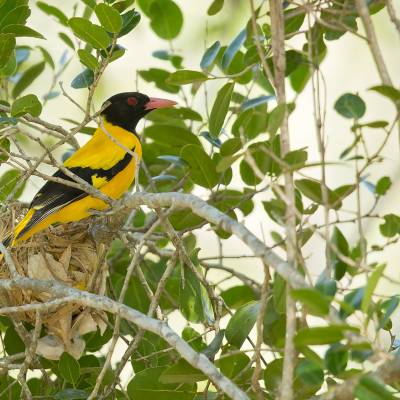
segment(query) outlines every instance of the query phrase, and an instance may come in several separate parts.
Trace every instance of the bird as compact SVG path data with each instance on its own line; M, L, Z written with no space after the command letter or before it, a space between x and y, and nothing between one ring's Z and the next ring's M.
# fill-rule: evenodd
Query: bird
M136 130L137 123L150 112L156 109L171 107L178 103L172 100L150 97L138 92L122 92L114 95L103 103L100 124L89 141L63 162L63 167L97 189L102 193L112 199L118 199L127 191L134 181L135 173L142 155L142 149L140 140ZM90 216L93 210L105 210L110 206L104 201L89 194L85 190L54 181L49 180L41 188L34 197L24 218L18 223L13 232L2 244L6 247L13 246L30 238L35 234L54 224L66 223L79 221ZM74 178L69 176L59 169L52 176L68 181L75 182Z

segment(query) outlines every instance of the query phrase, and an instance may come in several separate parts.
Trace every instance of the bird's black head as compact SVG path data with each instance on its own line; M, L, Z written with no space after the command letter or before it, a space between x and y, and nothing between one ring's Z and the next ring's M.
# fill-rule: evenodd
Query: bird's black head
M123 92L115 95L109 98L104 104L109 103L109 104L102 112L102 116L105 117L106 121L110 123L121 127L129 131L134 132L137 124L141 118L154 109L171 107L177 103L175 101L157 98L151 98L144 94L137 92Z

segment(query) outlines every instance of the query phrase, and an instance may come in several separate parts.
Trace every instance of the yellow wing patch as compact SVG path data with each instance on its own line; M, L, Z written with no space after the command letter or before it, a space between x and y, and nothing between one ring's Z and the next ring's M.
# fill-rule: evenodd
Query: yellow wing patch
M105 177L98 177L97 174L96 174L91 177L92 181L92 185L96 188L101 188L104 184L108 182L107 178Z

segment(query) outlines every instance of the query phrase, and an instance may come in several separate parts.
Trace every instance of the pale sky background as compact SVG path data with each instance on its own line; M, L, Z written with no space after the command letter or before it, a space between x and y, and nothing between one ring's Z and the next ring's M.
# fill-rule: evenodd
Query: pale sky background
M328 54L321 67L327 84L327 100L326 133L328 138L327 161L337 161L340 153L354 139L350 130L351 121L339 116L332 107L338 97L346 92L359 93L368 106L364 121L383 120L392 121L395 110L390 101L376 93L366 91L370 87L381 83L367 45L360 39L347 33L340 40L328 42ZM181 34L174 42L174 48L183 55L185 68L199 70L199 63L204 50L203 39L207 22L210 34L208 44L217 39L227 45L236 35L249 17L248 2L244 0L225 0L226 5L221 13L214 17L206 17L206 11L211 1L176 0L184 11L185 21ZM136 70L157 66L173 71L167 63L153 58L151 53L156 50L168 50L168 43L156 37L149 28L149 20L144 16L136 29L120 41L128 50L125 56L114 63L107 69L100 88L96 94L97 106L112 94L123 91L135 90ZM308 147L310 161L318 160L316 136L314 128L311 90L309 84L306 90L298 99L296 109L290 117L290 130L292 149ZM383 163L369 170L368 180L375 182L384 175L390 176L394 184L377 210L380 214L400 212L398 194L400 190L399 173L399 138L394 133L384 152L386 158ZM389 19L385 9L373 17L383 55L394 83L398 88L400 81L400 39ZM41 12L34 9L28 25L44 34L47 40L29 39L29 45L43 45L51 52L55 60L59 59L66 46L57 38L58 24ZM51 122L62 124L61 117L70 116L79 121L81 113L62 96L48 103L41 117ZM314 277L323 269L324 249L319 239L311 239L302 250ZM280 229L267 219L263 209L258 208L245 223L259 238L263 230L268 244L272 244L269 231ZM354 171L345 165L328 168L327 183L332 188L354 181ZM62 78L64 86L75 99L83 103L86 95L86 89L76 90L69 87L71 81L82 69L77 56ZM227 260L226 264L258 279L263 276L260 261L252 260ZM399 245L394 245L379 256L388 261L387 273L400 281ZM214 234L203 230L200 235L201 256L219 254ZM224 242L224 254L250 254L249 250L237 239L232 238ZM382 243L376 223L369 223L365 225L369 243ZM149 95L174 98L173 95L162 93L151 84L140 81L139 89ZM348 225L341 228L351 244L356 242L357 236L356 226ZM22 198L29 201L42 182L34 177L28 189ZM60 6L70 17L73 1L48 0L48 4ZM47 92L47 81L42 78L27 91L35 93ZM372 149L384 136L376 130L371 130L367 145ZM363 186L362 201L366 211L373 201L373 195ZM399 294L399 286L384 284L379 289L386 294ZM214 100L215 90L222 85L222 81L210 86L210 102ZM215 23L224 19L224 30L214 30ZM320 171L307 169L305 173L318 177ZM352 208L353 202L352 197L344 203L347 209ZM201 100L195 109L205 115ZM178 330L182 327L183 321L177 319L176 326ZM313 221L323 220L321 212ZM260 194L259 200L267 199L268 195ZM293 98L293 94L289 88L289 99ZM88 137L82 136L80 140L85 141Z

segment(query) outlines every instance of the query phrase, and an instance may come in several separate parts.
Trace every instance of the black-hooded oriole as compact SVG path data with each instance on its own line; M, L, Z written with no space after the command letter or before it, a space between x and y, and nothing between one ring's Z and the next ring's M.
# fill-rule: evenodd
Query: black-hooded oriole
M141 144L136 132L136 126L140 119L154 109L170 107L176 104L174 101L156 98L152 98L137 92L126 92L117 94L109 98L104 105L108 104L101 113L102 122L88 142L64 162L64 167L112 199L117 199L130 187L134 180L137 162L141 159L142 153ZM47 181L35 196L26 215L16 227L12 236L2 243L7 246L12 245L29 238L34 234L53 224L77 221L90 216L90 210L104 210L109 206L102 200L87 194L84 190L53 181ZM59 169L53 176L69 181L75 181Z

